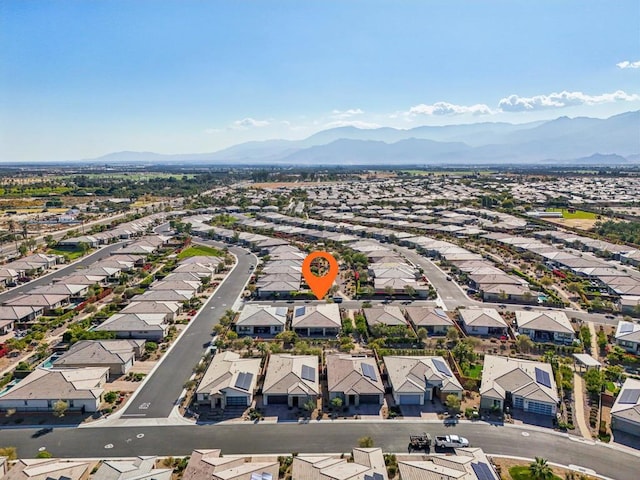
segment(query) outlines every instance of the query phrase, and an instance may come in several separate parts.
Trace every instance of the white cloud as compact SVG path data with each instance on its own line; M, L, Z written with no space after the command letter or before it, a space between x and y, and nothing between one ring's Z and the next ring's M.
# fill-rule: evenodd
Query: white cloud
M338 110L337 109L332 111L332 113L331 118L340 119L346 119L355 116L364 114L364 111L358 108L356 109L350 109L342 111Z
M469 106L452 104L447 102L437 102L431 105L421 104L411 107L407 114L411 116L424 115L434 115L438 116L457 115L469 114L474 115L486 115L494 113L486 104L477 104Z
M244 119L233 121L232 128L238 129L257 128L264 127L270 125L270 122L267 120L257 120L249 117Z
M623 101L635 101L640 100L640 95L636 94L628 94L624 91L618 90L618 91L594 96L578 92L571 92L565 91L558 93L552 93L548 95L539 95L531 97L522 97L518 95L511 95L500 100L499 107L502 111L509 112L517 112L561 108L580 105L593 105Z
M623 61L621 62L616 64L617 67L621 69L639 69L640 67L640 61L631 62L629 61Z
M349 126L358 128L363 129L369 129L380 128L380 125L375 123L356 120L337 120L332 122L324 124L323 127L326 128L336 128Z

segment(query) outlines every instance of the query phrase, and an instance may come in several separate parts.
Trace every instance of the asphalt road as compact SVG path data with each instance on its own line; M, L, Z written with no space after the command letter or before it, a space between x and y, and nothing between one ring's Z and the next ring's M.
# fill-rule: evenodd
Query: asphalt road
M137 455L185 455L197 448L221 448L224 454L258 454L262 453L285 454L293 452L306 453L328 453L347 452L357 445L358 438L371 435L376 445L389 452L407 452L409 435L427 431L434 435L455 433L468 438L473 446L481 446L487 453L528 457L541 456L552 462L583 467L617 480L636 480L640 458L628 451L571 439L563 435L513 427L500 427L479 423L466 423L448 428L440 424L430 424L388 421L380 423L311 421L307 424L259 424L245 423L221 425L167 427L124 427L92 428L56 428L53 432L36 439L30 436L38 429L0 430L0 445L16 446L20 458L34 457L43 446L57 457L129 457Z
M37 287L47 285L58 279L73 273L78 270L86 269L92 264L110 256L112 251L122 247L124 242L120 242L107 246L86 256L77 262L63 267L48 274L38 278L7 291L0 293L0 303L2 303L26 293Z
M238 296L242 293L244 286L251 274L248 269L250 264L256 264L255 256L247 254L247 251L236 247L228 249L238 257L237 267L232 271L191 321L185 332L174 347L164 356L161 363L126 407L120 418L167 418L180 396L185 382L189 379L212 338L213 326L218 323L226 310L232 307Z

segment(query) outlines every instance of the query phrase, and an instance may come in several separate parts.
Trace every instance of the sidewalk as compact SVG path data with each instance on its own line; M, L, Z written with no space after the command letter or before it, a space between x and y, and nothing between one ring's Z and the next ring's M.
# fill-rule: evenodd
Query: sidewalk
M574 404L575 406L574 419L581 434L585 438L591 440L592 438L591 432L586 422L585 415L584 383L582 378L579 374L574 372Z

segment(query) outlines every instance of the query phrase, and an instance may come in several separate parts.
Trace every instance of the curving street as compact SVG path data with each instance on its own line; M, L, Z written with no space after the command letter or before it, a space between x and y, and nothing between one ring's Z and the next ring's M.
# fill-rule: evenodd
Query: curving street
M167 418L178 401L184 385L191 375L194 368L200 360L213 337L212 334L213 326L217 324L227 309L231 309L237 298L242 292L246 283L250 276L249 265L257 262L255 256L246 254L248 251L232 246L229 251L235 254L238 259L236 266L227 276L224 281L214 292L190 323L173 348L165 354L150 376L129 401L120 418Z
M36 439L30 437L37 429L0 430L0 445L16 446L21 457L34 457L42 446L59 457L128 457L136 455L185 455L197 448L221 448L225 454L293 453L346 452L352 450L361 436L372 436L376 445L390 452L406 452L409 435L427 431L434 435L454 432L468 438L473 446L480 446L488 453L528 457L541 456L553 462L576 465L594 470L600 474L618 480L635 480L640 459L638 453L570 439L565 435L531 429L492 426L484 423L461 423L454 427L447 428L440 424L387 421L378 423L312 421L307 424L286 423L276 424L262 424L242 423L196 426L81 428L57 428L51 433Z

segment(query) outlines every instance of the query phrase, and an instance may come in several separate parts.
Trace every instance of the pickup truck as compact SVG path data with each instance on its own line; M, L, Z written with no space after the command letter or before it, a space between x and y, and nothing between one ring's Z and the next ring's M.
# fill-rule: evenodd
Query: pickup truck
M435 436L435 444L437 447L448 448L469 447L469 442L466 438L455 435L448 435L446 436Z

